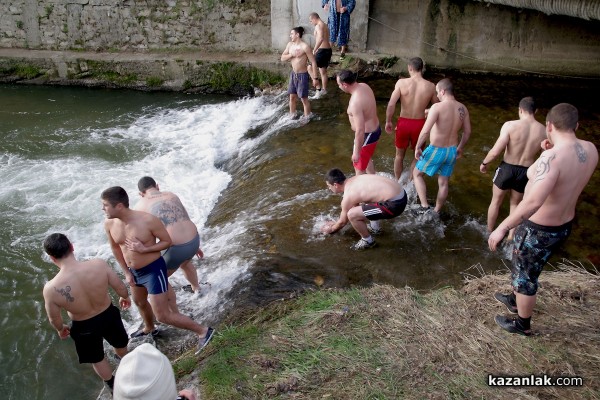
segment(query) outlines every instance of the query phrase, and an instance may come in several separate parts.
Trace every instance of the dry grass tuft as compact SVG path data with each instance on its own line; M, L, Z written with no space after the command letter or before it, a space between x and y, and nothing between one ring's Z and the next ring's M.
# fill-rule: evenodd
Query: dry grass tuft
M209 381L204 386L204 398L251 398L416 399L507 399L600 399L600 278L597 271L589 272L579 265L564 261L555 272L543 272L537 306L532 321L533 337L507 334L494 324L494 316L505 312L504 306L494 301L493 292L510 290L508 273L485 275L476 266L468 272L464 288L445 288L427 293L384 286L347 290L325 290L309 293L296 299L272 305L246 322L262 324L244 358L248 362L207 358L205 368L212 368L223 362L231 363L237 373L248 378L238 381L235 390L228 392ZM583 387L532 387L488 388L488 374L519 376L539 375L583 377ZM221 352L218 337L213 345L217 353Z

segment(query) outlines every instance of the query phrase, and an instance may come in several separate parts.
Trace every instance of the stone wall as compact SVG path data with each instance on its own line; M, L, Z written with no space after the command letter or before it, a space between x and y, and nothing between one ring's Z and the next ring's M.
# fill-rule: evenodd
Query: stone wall
M50 50L93 50L132 51L184 49L262 51L270 49L271 28L270 0L245 1L241 0L46 0L3 0L0 5L0 47L45 49Z
M306 41L313 44L312 29L307 20L309 11L319 11L324 18L319 0L15 0L2 0L0 4L0 48L126 52L166 52L197 51L205 54L210 51L278 54L286 45L291 27L301 25L308 29ZM350 50L398 56L401 60L395 70L405 69L405 61L412 56L420 56L429 64L442 68L513 73L531 72L565 76L600 76L600 21L545 14L541 12L472 0L359 0L352 17Z

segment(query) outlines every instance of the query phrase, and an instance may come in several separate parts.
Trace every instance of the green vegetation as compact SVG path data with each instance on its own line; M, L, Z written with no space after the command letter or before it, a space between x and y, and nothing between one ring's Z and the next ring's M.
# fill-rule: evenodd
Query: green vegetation
M16 76L22 79L32 79L43 75L44 74L40 68L34 65L28 64L10 64L1 68L0 69L0 77L5 76Z
M546 272L533 324L534 335L529 338L506 333L494 324L493 316L506 310L492 298L494 292L509 289L508 274L471 277L462 289L444 288L429 292L418 292L412 289L382 286L360 289L310 291L292 300L277 301L259 310L240 312L225 322L211 343L202 354L196 369L191 351L176 361L175 368L178 378L199 372L203 399L293 398L298 399L475 399L536 398L595 399L600 389L600 382L597 378L600 313L599 275L572 264L563 265L557 272ZM488 375L520 375L583 376L583 388L535 387L494 388L487 386Z
M198 71L190 83L192 87L204 87L215 92L226 92L231 90L235 87L241 87L248 88L257 87L261 88L273 85L277 85L283 83L285 79L279 75L268 71L242 65L232 62L220 62L218 63L206 64L204 68Z
M158 77L151 76L151 77L146 78L146 85L149 87L157 87L162 86L162 85L164 82L164 80Z
M45 18L49 18L52 13L54 8L54 4L49 4L44 7L45 14L44 15Z
M389 57L385 57L379 60L379 63L383 68L388 69L395 65L399 59L399 58L395 56L391 56Z
M17 21L16 22L16 26L18 29L22 29L24 28L24 24L23 21L19 21L21 20Z

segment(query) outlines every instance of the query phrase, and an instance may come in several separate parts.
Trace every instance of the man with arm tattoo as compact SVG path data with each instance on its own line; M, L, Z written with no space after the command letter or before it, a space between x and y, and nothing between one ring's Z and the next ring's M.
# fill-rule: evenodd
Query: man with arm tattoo
M497 293L493 296L506 306L511 313L517 314L515 319L499 315L495 319L499 326L511 333L517 333L527 336L531 335L530 322L536 300L539 275L550 256L567 238L570 234L576 206L579 196L587 184L598 163L598 152L593 143L579 139L574 135L578 125L578 111L573 105L562 103L552 108L546 118L546 129L547 137L541 144L543 151L539 159L528 168L529 181L525 189L523 200L491 234L488 240L490 250L495 251L498 244L511 228L516 227L514 237L514 247L511 270L511 281L514 292L508 295Z
M112 369L104 354L103 339L113 346L115 352L120 358L127 354L128 337L121 319L119 310L112 304L108 291L109 286L120 296L119 302L122 309L128 309L131 304L127 288L115 272L104 260L96 259L80 262L75 259L73 246L65 234L53 233L44 240L44 249L52 261L59 269L58 274L44 285L43 294L47 314L49 320L61 339L73 338L80 363L91 363L95 371L105 382L112 392L114 380ZM62 309L66 310L72 322L72 326L65 325L61 313Z

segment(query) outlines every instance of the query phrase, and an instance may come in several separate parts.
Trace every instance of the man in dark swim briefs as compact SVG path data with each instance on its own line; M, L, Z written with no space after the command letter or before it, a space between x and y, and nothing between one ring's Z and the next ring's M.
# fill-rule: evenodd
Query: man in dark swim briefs
M375 242L371 235L380 233L379 220L395 218L403 212L407 203L407 196L405 190L398 182L383 176L371 174L359 175L347 179L340 169L332 169L327 174L325 178L328 187L334 194L343 193L343 198L341 204L342 211L338 220L327 222L321 229L322 233L331 234L337 232L350 222L362 238L350 248L356 250L363 250L376 246Z
M588 182L598 163L598 151L593 143L577 139L575 132L578 126L578 110L570 104L562 103L552 107L546 118L546 130L547 138L541 143L543 151L539 159L528 168L529 181L526 187L523 199L504 221L492 232L488 240L489 248L494 252L498 244L511 229L515 227L513 256L511 270L513 293L506 295L496 292L494 297L508 308L509 312L517 314L516 318L498 315L494 319L503 330L527 336L532 334L530 323L535 304L538 285L538 278L549 257L569 236L578 198Z
M121 358L127 354L128 337L122 322L119 310L113 305L109 296L108 288L110 287L120 296L119 303L123 309L129 308L131 304L126 286L111 267L104 260L96 259L80 262L76 260L73 251L73 246L65 234L53 233L44 240L44 249L52 261L60 270L58 274L44 286L43 293L46 311L50 322L63 340L70 336L74 341L80 363L91 363L95 371L105 382L112 392L114 380L111 366L105 357L103 343L104 338L113 347L116 354ZM72 321L71 327L63 323L60 309L65 309Z
M545 127L535 119L534 114L536 110L534 101L532 97L525 97L520 101L518 111L519 119L504 123L501 129L500 134L494 146L484 158L480 166L480 171L487 174L487 164L491 162L504 151L503 161L496 170L493 180L493 190L491 203L488 209L487 224L488 233L493 231L504 197L510 190L510 211L512 212L522 199L525 188L528 181L527 174L528 167L532 165L540 151L540 144L546 137ZM513 232L509 232L510 241Z
M143 334L148 334L154 331L154 314L160 322L192 331L198 335L198 353L211 339L214 329L201 326L189 317L180 313L174 304L170 304L168 292L173 290L168 283L166 264L160 252L167 249L171 244L171 239L162 221L150 213L129 209L129 197L122 187L111 187L102 192L102 208L107 218L105 222L105 230L113 253L118 263L122 269L131 288L134 301L140 311L144 324Z

